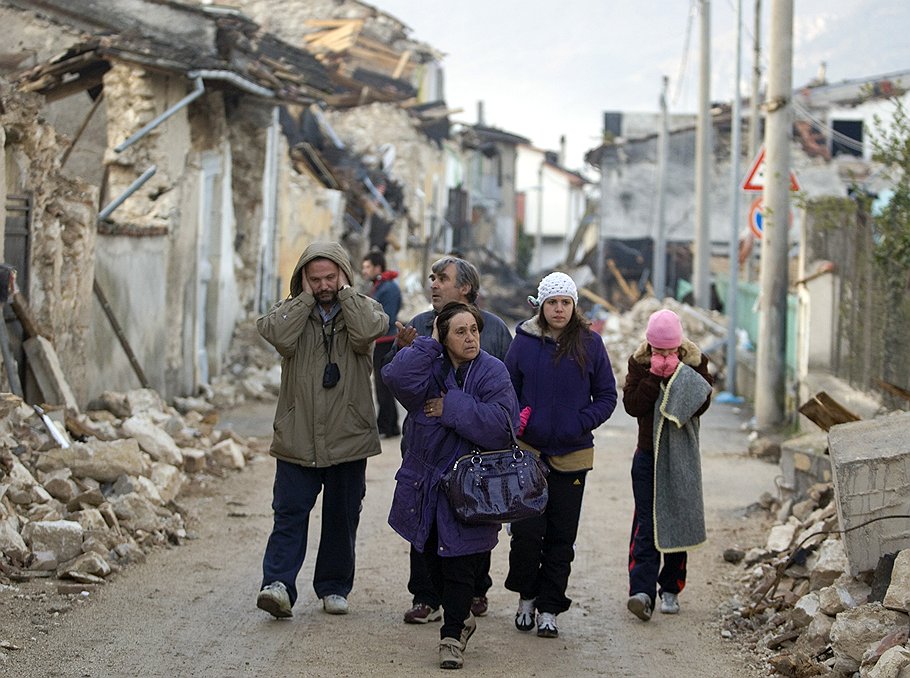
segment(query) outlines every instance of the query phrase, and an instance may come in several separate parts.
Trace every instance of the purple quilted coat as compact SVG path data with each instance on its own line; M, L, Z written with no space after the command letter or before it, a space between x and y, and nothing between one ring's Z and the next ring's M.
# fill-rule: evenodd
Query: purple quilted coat
M501 361L482 350L473 361L462 368L466 372L462 388L457 385L455 371L443 354L442 345L430 337L417 337L411 346L398 352L381 373L385 383L409 413L410 425L405 432L403 463L396 475L396 486L389 517L390 526L419 551L423 552L434 520L438 531L438 555L446 558L490 551L497 544L499 525L468 525L458 521L440 485L442 475L458 457L476 449L484 450L505 448L510 442L508 419L516 429L518 424L518 404L508 372ZM442 417L427 417L422 411L426 399L438 397L445 392Z

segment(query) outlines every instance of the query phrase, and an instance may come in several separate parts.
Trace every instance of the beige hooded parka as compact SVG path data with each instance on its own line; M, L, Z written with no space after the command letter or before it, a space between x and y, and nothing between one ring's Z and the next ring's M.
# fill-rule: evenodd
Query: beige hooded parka
M314 295L303 291L301 276L306 264L316 258L326 258L336 263L347 277L349 283L355 279L350 260L340 244L332 242L310 244L300 257L291 279L291 296L277 304L256 322L260 334L277 349L282 358L281 382L274 424L274 435L270 450L272 455L285 461L320 468L373 456L381 452L372 393L371 382L373 341L387 330L389 321L380 304L350 287L338 291L338 299L341 309L335 320L331 357L340 369L340 381L334 388L324 388L321 383L328 358L323 338L323 325ZM331 332L331 323L324 328L327 337Z

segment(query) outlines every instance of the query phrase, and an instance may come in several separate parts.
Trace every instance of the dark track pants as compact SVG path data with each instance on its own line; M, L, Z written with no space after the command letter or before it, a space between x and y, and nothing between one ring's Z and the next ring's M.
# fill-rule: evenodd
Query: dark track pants
M662 554L655 547L653 518L654 458L651 452L636 450L633 460L631 474L635 508L630 541L629 564L630 596L639 593L649 594L653 604L658 593L666 592L679 594L686 585L687 552L668 553ZM661 555L663 555L663 567L661 567Z
M564 473L552 471L548 476L548 502L545 512L540 516L512 523L509 559L509 571L504 587L519 594L524 599L536 599L537 611L558 614L570 609L571 601L566 594L576 540L587 471Z
M425 546L424 557L425 566L444 611L443 622L440 632L440 638L460 638L464 623L470 614L475 582L479 571L484 564L489 564L490 552L451 557L441 557L437 555L438 537L435 523Z
M410 571L408 585L408 590L413 595L412 604L426 604L435 609L439 607L442 603L427 566L424 555L411 546L410 551ZM476 570L476 577L473 589L473 596L480 597L485 596L492 585L490 573L491 552L478 554L480 561Z
M315 565L313 584L317 597L322 598L333 593L347 597L353 586L355 567L355 541L365 489L366 459L323 468L312 468L277 460L272 506L274 513L273 529L268 541L263 561L263 586L279 580L287 586L292 606L297 598L296 580L306 555L309 516L319 493L324 489L320 541Z

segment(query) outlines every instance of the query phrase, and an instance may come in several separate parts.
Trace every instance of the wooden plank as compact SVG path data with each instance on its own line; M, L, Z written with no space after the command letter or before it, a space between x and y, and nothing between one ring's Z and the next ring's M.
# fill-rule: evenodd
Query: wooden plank
M412 50L407 50L402 53L398 63L395 68L392 74L392 78L398 79L400 78L412 54Z
M823 430L828 432L834 425L861 420L858 416L838 403L825 392L820 392L798 408L800 412Z
M21 292L16 292L12 297L10 304L22 327L26 337L43 336L51 338L50 334L42 329L32 313L28 304Z
M97 279L93 280L93 290L102 308L130 363L143 388L151 388L151 387L118 321Z
M596 303L606 308L607 310L616 314L620 314L620 310L614 305L606 299L583 287L578 289L579 294Z
M335 28L353 23L362 23L363 19L308 19L304 21L304 25L310 27L330 27Z
M610 271L619 285L621 289L633 304L639 300L640 295L626 280L622 275L612 258L608 258L606 262Z
M362 20L355 20L347 23L336 28L312 34L305 35L304 38L309 48L318 48L333 51L342 51L353 45L359 34L362 27Z
M910 391L880 379L874 379L875 383L884 391L894 396L910 401Z
M75 397L64 375L55 350L50 341L40 335L24 340L23 345L31 371L35 378L42 393L45 403L53 405L62 405L76 412L80 411Z

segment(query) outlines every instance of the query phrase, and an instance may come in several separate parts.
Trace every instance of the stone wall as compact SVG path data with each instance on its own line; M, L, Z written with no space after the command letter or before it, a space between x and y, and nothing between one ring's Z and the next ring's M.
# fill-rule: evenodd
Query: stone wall
M96 241L95 223L97 199L96 189L85 182L61 175L59 161L61 150L68 142L39 118L41 99L13 92L7 84L0 84L1 113L0 124L5 133L5 189L10 193L30 195L31 201L31 241L29 285L24 291L37 321L50 335L65 374L78 398L86 397L85 378L87 368L85 356L87 327L91 317L93 266Z

